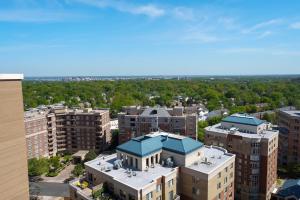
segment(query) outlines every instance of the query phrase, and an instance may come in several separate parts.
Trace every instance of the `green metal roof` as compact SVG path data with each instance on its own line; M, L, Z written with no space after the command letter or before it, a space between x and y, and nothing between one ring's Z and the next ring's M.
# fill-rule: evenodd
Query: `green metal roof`
M134 155L140 157L146 156L151 154L162 149L163 149L176 153L180 154L185 155L203 146L203 143L197 141L187 137L182 139L165 136L159 136L154 137L144 136L132 139L129 141L125 143L118 146L117 149L118 150Z
M264 123L264 121L259 119L258 118L243 114L244 115L241 114L237 115L232 115L227 117L222 120L222 122L236 123L241 124L249 125L253 126L257 126L263 123Z

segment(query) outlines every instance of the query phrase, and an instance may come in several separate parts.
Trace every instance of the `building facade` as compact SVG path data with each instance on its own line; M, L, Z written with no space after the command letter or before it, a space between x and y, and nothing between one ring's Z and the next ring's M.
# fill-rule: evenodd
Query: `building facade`
M151 199L160 200L173 200L178 199L195 200L204 199L202 200L234 199L234 171L235 155L228 153L224 148L209 146L205 146L201 143L190 138L164 132L157 132L135 138L118 146L115 154L95 159L85 164L87 174L84 180L76 180L70 183L70 192L71 200L86 200L93 199L92 194L105 186L105 192L111 195L113 198L127 200L147 200ZM88 187L82 188L80 184L85 182Z
M100 152L104 150L109 146L111 138L109 110L92 110L91 108L81 109L71 109L61 106L59 107L52 106L48 107L40 107L26 112L24 119L26 130L27 152L28 158L33 158L54 156L58 153L62 153L66 151L72 153L81 150L88 150L93 149L97 152Z
M197 123L198 119L197 112L193 113L188 109L181 107L168 108L162 107L153 107L155 108L145 107L130 106L128 107L124 107L122 112L118 114L119 136L119 142L120 144L129 140L132 138L148 134L151 132L160 130L174 133L193 138L195 139L197 135Z
M296 163L300 163L300 111L296 110L279 110L278 112L278 116L279 138L279 155L278 153L279 163L282 165L286 165Z
M235 199L248 200L249 199L265 200L271 198L271 193L276 186L277 176L277 164L278 142L278 130L273 130L271 124L253 117L243 114L234 114L223 119L221 123L205 128L205 144L210 145L216 145L224 148L236 155L235 172Z
M18 75L0 74L0 161L0 189L1 199L10 200L20 200L29 199L28 175L26 154L25 131L23 117L24 116L23 109L22 82L23 75Z

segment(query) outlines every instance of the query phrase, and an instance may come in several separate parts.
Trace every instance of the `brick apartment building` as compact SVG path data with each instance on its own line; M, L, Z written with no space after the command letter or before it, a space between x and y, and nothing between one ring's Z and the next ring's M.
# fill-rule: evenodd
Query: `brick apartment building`
M123 107L123 112L118 114L119 134L119 142L120 144L129 140L132 138L148 134L151 132L160 130L177 134L193 138L195 139L197 134L197 125L198 117L196 112L191 112L191 109L180 107L169 108L161 107L148 107L130 106L128 107Z
M22 84L23 75L13 74L0 74L0 181L0 199L7 200L25 200L29 199L29 189L26 153L25 131L23 119L23 107Z
M71 109L60 106L53 106L49 107L41 107L25 112L24 119L26 130L27 152L28 158L39 157L45 157L52 156L65 151L72 153L81 150L88 150L93 149L98 152L105 150L109 146L111 139L109 110L92 110L91 108L81 109Z
M235 198L243 200L266 200L271 198L271 194L276 185L277 177L277 163L278 141L278 130L273 130L271 124L253 117L243 114L234 114L223 119L221 123L206 128L205 143L207 145L216 145L224 148L236 155L235 174Z
M235 155L227 152L226 150L220 147L210 146L205 146L202 143L190 138L165 132L156 132L150 134L134 138L118 146L115 154L110 155L93 160L85 163L86 176L81 179L70 182L70 196L71 200L93 200L92 194L103 188L113 197L109 199L138 200L177 200L181 199L186 200L234 200L234 185ZM87 187L80 187L83 182L89 183Z
M300 111L298 110L279 110L278 112L278 116L279 138L279 149L278 158L279 162L281 165L285 165L295 163L300 163Z

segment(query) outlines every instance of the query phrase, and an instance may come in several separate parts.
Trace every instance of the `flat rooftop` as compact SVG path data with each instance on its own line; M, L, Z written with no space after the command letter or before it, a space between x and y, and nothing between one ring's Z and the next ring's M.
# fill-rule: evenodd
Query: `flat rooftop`
M0 74L0 80L20 80L24 79L24 75L22 74Z
M113 179L130 187L138 190L143 188L154 181L158 178L164 175L166 175L174 171L175 169L176 168L172 168L164 167L158 164L153 168L149 167L148 171L137 171L133 170L136 174L136 176L131 176L130 178L126 168L113 169L113 164L116 159L117 161L117 154L111 154L113 155L97 158L94 160L85 163L85 165L96 170L109 176L113 177ZM104 170L108 168L112 169L110 171L106 170Z
M249 133L241 132L237 130L233 133L231 133L229 129L227 129L221 128L221 123L211 126L205 128L205 130L212 132L218 133L221 134L232 134L240 136L246 138L260 139L261 138L271 138L275 136L273 135L278 133L278 131L276 130L267 130L261 131L263 132L259 134L253 133Z
M24 114L24 118L27 122L28 121L36 119L43 118L47 115L48 111L47 109L43 110L37 109L33 109L29 111L25 111Z
M280 112L283 112L291 116L296 117L300 117L300 110L284 110Z
M200 159L195 161L192 165L185 167L193 170L201 172L205 174L210 174L215 170L219 168L225 163L235 156L234 154L229 153L224 149L220 147L212 146L204 146L203 148L202 146L201 152L203 152L203 154Z

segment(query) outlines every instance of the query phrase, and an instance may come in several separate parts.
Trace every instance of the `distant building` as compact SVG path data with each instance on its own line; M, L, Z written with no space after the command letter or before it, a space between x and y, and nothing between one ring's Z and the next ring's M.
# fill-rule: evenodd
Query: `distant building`
M0 195L1 193L0 199L7 200L29 200L29 191L28 174L26 154L25 129L23 119L23 107L22 84L23 75L13 74L0 74Z
M113 199L140 200L177 200L181 199L202 200L208 200L225 199L234 200L234 169L235 155L228 153L224 148L209 146L205 146L201 143L190 138L163 132L156 132L151 134L134 138L129 141L118 146L115 154L109 156L101 157L85 163L86 173L86 177L80 180L76 180L70 183L70 196L71 200L89 200L94 192L105 187L105 192L111 195ZM85 183L86 187L82 187L81 183Z
M68 152L73 153L80 150L88 150L93 149L97 152L100 152L104 150L109 146L111 138L109 110L92 110L91 108L79 109L72 109L62 106L50 106L49 108L45 107L41 107L25 112L24 119L26 130L27 152L28 158L53 156L59 153Z
M207 117L207 119L210 119L216 117L223 117L228 115L229 114L229 110L227 109L218 109L220 110L215 110L208 112Z
M196 138L197 130L197 123L198 119L197 112L193 113L189 110L182 107L167 108L163 107L143 107L131 106L129 107L124 107L122 112L118 114L119 134L119 142L120 144L129 140L132 138L148 134L154 131L161 130L174 133L193 138Z
M273 130L271 124L245 114L234 114L223 119L221 123L205 128L205 144L210 145L216 145L225 148L231 153L236 154L235 183L235 199L248 200L255 199L266 200L271 198L271 193L276 186L277 174L278 130Z
M279 136L279 163L283 165L285 165L293 163L300 163L300 111L298 110L279 110L278 113L278 125L280 133Z
M278 188L272 195L272 196L271 200L300 200L300 179L287 179L289 180L285 180L281 187Z

